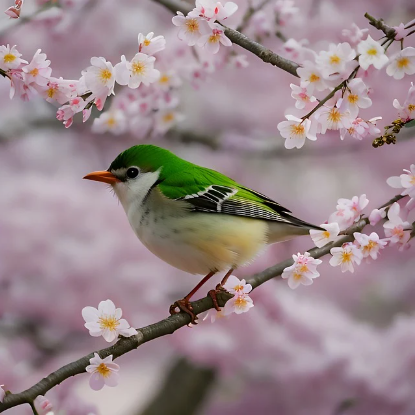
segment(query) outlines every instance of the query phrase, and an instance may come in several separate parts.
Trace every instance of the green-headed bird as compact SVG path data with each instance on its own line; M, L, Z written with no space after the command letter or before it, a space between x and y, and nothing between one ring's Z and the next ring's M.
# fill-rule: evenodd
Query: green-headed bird
M122 204L132 228L142 243L154 254L169 264L188 273L206 275L190 293L170 307L170 313L175 313L177 308L189 314L194 324L197 319L191 308L190 299L203 284L217 272L228 271L216 290L222 289L229 275L237 268L251 262L267 245L290 239L296 236L308 234L310 229L323 229L291 216L290 211L266 196L244 186L216 171L193 164L180 158L168 150L152 145L136 145L119 154L106 171L98 171L87 174L84 178L109 183ZM210 293L218 310L215 291L211 289Z

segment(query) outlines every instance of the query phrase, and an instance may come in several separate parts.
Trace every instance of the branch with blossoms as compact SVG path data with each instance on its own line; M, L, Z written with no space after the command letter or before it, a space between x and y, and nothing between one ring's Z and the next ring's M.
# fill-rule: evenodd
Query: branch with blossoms
M415 164L399 176L389 178L387 182L391 187L404 189L400 195L396 196L366 216L362 214L369 202L365 195L356 196L351 199L339 199L335 212L328 218L328 222L321 225L324 231L310 231L310 235L316 246L303 254L299 253L286 260L268 268L245 281L231 276L225 286L227 292L218 293L218 304L224 308L220 311L212 310L214 306L212 298L208 296L200 300L192 302L193 312L197 315L209 311L212 323L218 318L246 312L254 306L250 293L253 289L278 276L288 280L289 287L294 289L301 285L310 285L320 275L316 268L322 262L319 258L331 253L329 264L335 267L340 265L342 272L351 271L365 259L376 260L383 248L395 246L402 250L408 248L410 239L415 235L414 225L408 222L408 217L415 206ZM117 385L120 368L113 360L149 341L172 333L190 323L190 316L185 313L178 313L151 325L134 330L122 316L122 312L111 300L101 301L98 308L86 307L82 310L85 326L93 337L101 336L109 342L119 339L114 345L89 354L58 369L27 390L19 393L12 393L0 387L0 412L22 404L30 404L40 415L47 414L40 410L44 407L50 411L52 405L43 395L57 385L70 377L87 372L91 374L90 381L91 388L97 390L107 385L112 387ZM382 221L386 238L380 238L377 233L363 234L362 230L368 225L374 226ZM409 197L409 201L402 207L396 202Z

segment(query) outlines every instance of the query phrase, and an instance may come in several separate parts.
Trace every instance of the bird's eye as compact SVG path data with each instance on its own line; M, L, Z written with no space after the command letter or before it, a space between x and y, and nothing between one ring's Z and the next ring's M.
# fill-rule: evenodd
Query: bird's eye
M132 179L137 177L139 173L139 169L135 167L131 167L130 169L129 167L126 173L127 177Z

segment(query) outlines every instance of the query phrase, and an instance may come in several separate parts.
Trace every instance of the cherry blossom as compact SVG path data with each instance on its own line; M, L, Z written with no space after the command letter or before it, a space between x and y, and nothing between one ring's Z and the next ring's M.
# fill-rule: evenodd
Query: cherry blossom
M341 105L331 107L325 106L321 107L316 113L317 119L321 126L321 133L325 134L327 130L338 130L342 128L347 129L351 127L352 125L353 118L349 110L344 107L340 104Z
M359 246L364 258L370 257L375 260L378 255L380 250L384 248L387 244L387 240L381 240L377 233L373 232L369 235L363 234L358 232L354 232L354 237Z
M345 42L336 45L330 43L328 51L321 51L316 58L316 62L321 70L323 75L325 78L338 79L343 72L347 69L348 74L350 74L351 68L346 64L354 60L356 56L355 50L351 47L349 43ZM332 75L337 74L334 76Z
M394 39L397 40L401 40L405 37L406 37L408 32L405 28L405 24L401 23L397 26L393 26L393 29L395 29L396 34Z
M321 223L320 227L326 230L324 231L320 231L314 229L310 230L310 236L314 243L318 248L322 247L328 243L336 240L338 235L340 231L339 224L336 222L332 222L334 223L322 224Z
M349 271L353 273L354 269L353 263L359 265L363 257L361 250L357 246L352 243L346 243L341 247L337 247L331 248L330 252L332 256L329 263L334 267L341 265L341 271L344 272Z
M96 353L94 353L94 357L90 359L90 365L86 366L86 371L92 374L89 381L89 384L92 389L97 391L101 389L106 385L110 387L114 387L118 385L119 377L118 372L120 368L118 364L113 363L113 354L103 359Z
M104 58L102 57L92 57L90 61L92 65L82 72L86 88L91 91L96 101L98 110L102 110L107 96L114 94L115 75L113 65Z
M127 119L124 112L118 109L113 109L108 111L101 114L100 117L94 119L92 127L92 131L96 133L110 132L116 135L122 134L126 131L127 127Z
M142 83L147 86L157 81L160 76L160 72L154 68L155 57L147 55L143 53L137 53L129 63L123 54L121 57L121 62L116 65L114 69L115 71L116 82L121 85L127 85L133 89L138 88Z
M35 83L41 86L46 86L49 81L49 78L53 70L49 66L51 62L46 59L46 53L41 53L41 49L38 49L32 59L30 63L22 68L24 75L24 80L26 84Z
M361 29L354 23L352 23L351 27L353 28L349 29L343 29L342 31L342 35L348 39L351 44L356 45L362 40L365 35L369 30L370 29L365 28Z
M122 311L120 308L115 308L114 303L110 300L108 300L99 302L98 309L89 306L82 309L82 315L85 321L85 326L89 331L91 336L96 337L102 336L107 342L111 342L121 335L127 338L138 333L134 328L131 328L129 324L125 319L121 319Z
M411 86L408 91L407 97L402 106L400 104L398 100L396 98L393 102L393 106L397 109L398 109L398 114L400 118L404 121L408 121L415 118L415 87L413 83L411 83Z
M232 67L240 69L245 68L247 68L249 65L248 58L246 55L238 54L237 55L233 55L229 57L229 65Z
M314 104L311 104L317 101L316 97L312 96L309 91L310 87L310 84L306 87L304 87L298 86L294 84L290 84L290 87L292 91L291 96L295 99L296 99L295 107L298 109L303 109L307 107L314 106Z
M390 58L390 63L386 69L386 73L391 76L398 80L403 78L406 75L411 75L415 73L415 47L407 47L397 53Z
M383 225L385 231L385 235L389 240L391 244L400 244L400 250L404 249L404 248L408 241L409 241L412 227L410 223L403 220L400 216L400 205L395 201L389 209L387 215L388 219Z
M63 104L72 98L75 98L77 94L76 87L78 81L72 80L64 80L62 77L58 79L51 76L46 86L42 86L36 85L34 87L43 98L48 102L56 102L62 105Z
M363 70L367 70L370 65L373 65L376 69L380 69L387 63L389 59L385 54L384 48L376 41L369 35L368 35L367 39L359 43L357 47L359 55L359 63Z
M360 108L369 108L372 104L372 100L367 96L368 92L368 88L367 87L361 78L356 78L348 82L347 88L344 94L342 104L345 109L348 109L352 117L356 118L358 114Z
M303 120L292 115L286 115L287 121L283 121L278 124L277 127L280 132L281 136L285 138L285 148L289 149L296 148L300 148L304 146L306 138L314 141L318 138L310 130L311 125L311 121L307 119Z
M139 52L146 54L151 56L160 51L165 49L166 45L166 41L163 35L158 36L154 37L154 32L150 32L145 36L139 32L138 37Z
M373 209L369 216L369 222L371 226L375 226L379 221L386 217L386 208L382 208L380 209Z
M20 17L21 8L23 4L23 0L15 0L15 5L8 8L4 11L5 14L9 16L10 19L16 19Z
M415 198L415 164L411 164L410 170L404 169L405 174L401 174L400 176L395 176L387 178L387 184L394 188L405 188L400 195L409 195L410 198Z
M11 47L8 43L7 46L1 45L0 48L0 68L6 71L10 69L15 69L19 68L23 64L27 64L28 62L20 58L22 55L17 50L15 45Z
M172 88L177 88L182 85L182 81L180 77L178 75L176 71L172 70L169 70L165 72L161 71L160 73L160 77L158 81L158 86L163 90L167 91L171 89Z
M253 301L248 294L241 294L240 295L236 295L227 301L223 309L223 313L225 316L229 315L233 313L237 314L241 314L249 311L250 308L254 307Z
M382 117L376 117L370 120L366 121L359 117L352 121L351 127L347 129L342 127L340 130L340 137L342 141L347 133L354 138L361 140L367 137L375 137L379 135L381 131L380 129L376 127L376 122Z
M225 20L236 12L238 8L237 4L232 2L228 2L223 5L221 3L214 0L196 0L196 7L190 12L188 14L189 17L202 17L208 20L213 20L221 21Z
M303 66L297 69L297 72L301 79L301 87L309 87L308 90L309 93L313 93L314 88L321 91L327 88L322 74L320 70L313 62L309 61L303 62Z
M168 131L171 127L175 125L179 122L183 121L184 115L178 112L173 109L163 109L158 111L155 115L155 131L160 134L163 134Z
M73 116L77 113L83 111L88 102L84 100L80 97L74 97L67 102L69 103L60 107L57 111L56 118L61 121L63 121L65 128L69 128L73 122Z
M320 275L316 268L322 261L318 259L314 259L308 251L302 254L293 255L294 264L284 269L281 275L282 279L288 279L288 285L291 289L295 289L301 284L306 285L310 285L313 283L313 279L319 277Z
M246 283L245 279L239 280L236 276L232 275L230 275L224 286L225 289L230 293L236 295L247 294L252 291L252 287L251 284L246 284Z
M53 406L51 402L48 399L41 395L38 395L34 400L33 402L38 415L45 415L52 414L51 411L53 410Z
M202 35L201 30L201 26L207 24L199 17L185 17L182 12L178 11L176 16L172 17L172 21L174 25L180 28L178 35L179 39L184 41L190 46L194 46L198 41Z
M219 50L221 44L224 46L228 47L232 46L232 42L229 39L224 33L223 29L219 24L215 23L210 23L208 33L202 35L198 40L197 44L205 49L212 54L216 54Z
M359 197L355 196L351 199L340 198L336 207L337 211L330 215L329 222L336 222L339 224L341 231L347 228L353 224L353 222L358 220L361 214L363 209L368 205L369 201L364 194Z

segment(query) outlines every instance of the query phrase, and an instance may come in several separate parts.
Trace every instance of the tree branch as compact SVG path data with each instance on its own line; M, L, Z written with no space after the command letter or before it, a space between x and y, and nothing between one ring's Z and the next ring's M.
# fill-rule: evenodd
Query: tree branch
M364 17L365 17L369 20L369 24L373 26L377 29L382 31L388 39L394 39L396 35L396 30L391 27L385 24L383 20L381 19L377 19L369 14L370 13L365 13Z
M115 344L107 348L96 351L102 359L110 355L115 359L137 348L141 345L147 342L172 333L190 323L190 316L184 313L180 313L171 316L156 323L142 328L137 329L138 334L128 338L121 337ZM93 352L83 357L62 367L56 371L52 373L30 388L22 392L14 394L8 392L5 397L3 403L0 403L0 413L10 408L26 403L31 404L38 395L45 395L48 391L68 378L85 372L85 367L90 364L89 360L93 357ZM328 244L321 248L313 248L308 251L316 259L321 257L329 253L331 248L340 246L346 242L353 241L353 232L360 232L369 222L368 217L362 217L358 222L354 224L345 231L345 236L334 242ZM293 259L290 258L252 276L247 282L251 284L254 289L275 277L280 276L284 269L293 264ZM212 298L208 296L192 303L194 313L197 315L213 308ZM221 307L233 296L227 293L218 293L218 302ZM379 208L387 207L406 196L397 195Z
M300 77L297 73L297 69L300 65L277 54L260 44L252 40L238 31L222 25L224 28L225 35L234 43L251 52L257 56L263 61L279 68L297 77ZM185 14L186 14L193 9L189 4L179 0L153 0L153 1L162 5L174 13L180 11Z

